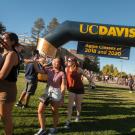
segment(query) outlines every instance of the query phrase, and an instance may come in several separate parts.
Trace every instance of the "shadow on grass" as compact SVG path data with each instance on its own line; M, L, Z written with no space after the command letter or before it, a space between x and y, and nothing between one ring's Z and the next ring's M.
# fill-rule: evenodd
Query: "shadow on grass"
M83 132L81 133L99 131L99 132L102 131L115 131L122 135L124 134L128 134L131 135L129 134L134 133L130 131L135 127L134 125L135 121L135 117L129 117L131 118L119 119L113 119L115 120L111 119L99 120L94 120L94 122L88 121L90 122L86 121L75 123L74 122L71 126L70 132L69 130L60 129L62 130L59 132L64 133L68 132L67 133L73 132L71 133L73 134L75 132ZM129 124L130 122L130 126ZM106 126L103 126L104 125Z
M118 92L126 92L124 91L128 89L119 88L115 88L105 87L101 86L100 88L99 86L95 89L97 90L92 90L92 94L91 95L91 91L86 92L84 99L84 100L88 101L89 100L91 102L84 103L83 106L82 114L82 118L80 123L73 123L70 131L61 130L62 133L68 132L69 133L77 132L80 133L80 132L85 133L85 132L110 131L112 130L117 132L122 135L125 134L133 134L132 128L135 131L135 107L133 107L135 103L131 102L129 102L129 99L121 98L123 97L119 96Z
M123 88L125 87L121 88L123 87L115 87L103 86L97 86L98 89L104 89L117 90L123 90L121 91L126 90L128 90L128 88ZM87 85L86 84L86 86L87 86Z
M88 132L89 134L96 135L96 132L113 131L118 133L119 134L124 135L128 135L135 134L135 133L133 133L135 130L135 102L131 102L129 98L125 95L123 98L120 94L128 89L120 88L116 88L99 86L94 90L88 90L87 84L85 87L87 90L85 94L84 95L84 102L82 106L81 120L77 123L73 122L70 130L67 130L63 128L60 128L59 131L58 135L61 134L70 135L78 133L84 135L85 135L85 132ZM33 135L38 129L38 123L34 123L29 125L27 123L24 125L20 125L16 126L16 135ZM34 117L32 118L37 117L37 115L36 111L28 110L23 112L22 116L18 113L14 113L15 117ZM61 117L65 118L66 117L66 107L63 108L65 109L60 109L61 115ZM52 119L50 110L48 110L46 116ZM22 131L19 133L17 132L20 128L24 128L27 130ZM65 119L61 122L61 125L59 125L63 127L65 120ZM52 126L50 123L47 123L47 128ZM67 105L68 104L64 105L67 106Z

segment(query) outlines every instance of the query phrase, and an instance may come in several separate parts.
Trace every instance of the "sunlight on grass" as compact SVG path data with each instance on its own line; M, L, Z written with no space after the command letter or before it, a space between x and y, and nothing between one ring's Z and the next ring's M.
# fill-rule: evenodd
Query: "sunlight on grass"
M103 85L103 84L99 86L94 90L88 90L88 87L86 82L85 87L86 91L85 91L83 104L82 105L82 113L80 122L76 123L75 122L74 123L75 113L73 113L73 122L70 130L67 130L63 128L63 126L66 120L67 104L67 95L68 93L66 91L65 100L65 106L61 108L60 109L60 116L61 114L59 129L57 134L60 135L107 135L122 134L120 135L126 134L130 134L135 133L135 93L130 93L129 94L128 89L120 88L114 88L111 86L107 85ZM14 134L17 135L32 135L38 130L39 126L37 116L37 107L39 102L38 97L43 93L46 83L42 82L40 82L39 81L37 90L34 96L31 97L30 102L30 108L26 109L22 109L14 107L13 113L14 119ZM49 107L48 106L45 112L46 121L46 125L47 129L51 127L52 127L52 115L51 111ZM17 84L18 88L18 92L17 99L25 86L24 75L25 74L20 74ZM2 123L0 123L0 135L2 135Z

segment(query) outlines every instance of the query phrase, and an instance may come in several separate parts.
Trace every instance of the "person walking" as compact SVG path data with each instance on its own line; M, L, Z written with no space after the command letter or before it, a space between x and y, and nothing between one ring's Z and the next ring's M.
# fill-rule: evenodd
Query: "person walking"
M129 75L128 80L128 85L130 90L129 93L132 93L134 91L133 88L134 80L132 76L133 75Z
M90 79L88 75L86 74L85 73L78 65L78 63L75 57L70 57L72 58L68 58L68 60L67 67L65 69L67 81L67 88L69 93L68 102L68 114L67 112L68 117L64 127L67 128L69 128L71 123L72 111L72 109L75 101L75 104L77 112L75 120L75 122L78 122L80 120L81 108L82 110L81 105L83 98L84 90L84 86L82 80L82 75L85 76L90 82Z
M23 60L26 65L25 68L25 81L26 83L25 88L22 92L20 96L18 101L15 106L17 107L21 107L22 109L27 108L30 100L30 97L35 94L35 92L37 88L38 80L38 76L37 76L38 74L35 69L33 61L35 61L39 59L39 54L38 50L34 50L32 54L33 55L31 59L25 59ZM38 66L40 66L39 64Z
M38 106L38 118L40 126L40 128L38 132L34 135L43 135L47 134L47 131L45 125L46 125L44 115L43 115L46 108L48 104L48 99L52 98L51 99L51 101L49 101L51 105L51 108L53 116L53 128L49 128L51 129L49 131L51 135L57 131L57 127L59 122L59 115L58 111L60 106L63 105L64 101L64 95L66 87L66 80L64 72L61 69L61 62L59 58L54 58L52 62L52 67L49 68L45 67L44 70L37 68L36 64L35 64L37 71L37 72L42 73L47 73L48 77L47 88L46 86L45 94L39 98L40 100L40 102Z

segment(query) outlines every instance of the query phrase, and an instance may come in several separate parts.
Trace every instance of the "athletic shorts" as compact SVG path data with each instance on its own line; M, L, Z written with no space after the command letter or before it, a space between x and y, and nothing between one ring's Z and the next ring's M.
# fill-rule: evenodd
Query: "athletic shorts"
M1 80L0 83L0 103L12 103L16 101L17 89L16 82L10 82L5 80Z
M60 88L55 88L51 86L47 86L45 90L45 93L38 99L42 102L45 103L46 99L49 97L51 97L52 101L60 101L62 97L62 96Z
M24 91L25 92L31 95L34 95L37 88L37 81L33 82L32 81L26 80L26 85Z

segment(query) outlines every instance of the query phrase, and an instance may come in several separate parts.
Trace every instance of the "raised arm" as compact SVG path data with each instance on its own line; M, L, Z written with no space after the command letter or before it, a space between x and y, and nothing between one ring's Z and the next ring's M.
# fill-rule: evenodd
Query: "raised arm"
M34 67L37 73L39 73L44 74L45 72L46 71L42 68L43 69L39 68L38 63L39 62L34 61Z

